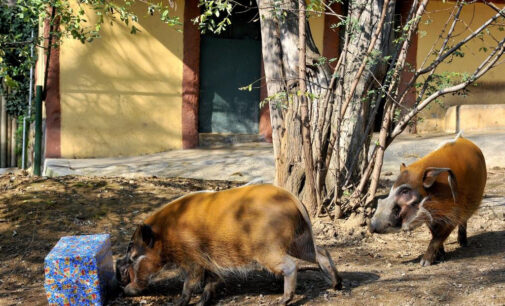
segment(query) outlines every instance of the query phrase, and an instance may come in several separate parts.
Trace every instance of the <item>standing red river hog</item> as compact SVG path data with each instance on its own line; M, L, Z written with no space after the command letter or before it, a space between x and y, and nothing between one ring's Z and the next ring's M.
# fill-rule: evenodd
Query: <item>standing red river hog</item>
M458 241L461 246L467 246L467 220L478 208L482 199L487 177L485 159L480 149L472 142L458 135L455 139L444 144L434 151L408 166L401 164L400 173L387 198L379 201L377 209L370 223L370 233L384 233L399 229L410 231L424 223L428 225L432 235L432 239L426 252L420 262L422 266L429 266L437 260L443 260L445 255L443 244L454 228L458 225Z
M193 292L203 281L205 285L199 304L203 305L208 301L219 282L228 274L247 271L258 264L275 274L284 276L284 294L280 302L286 304L293 298L296 286L297 270L296 258L318 264L326 278L333 288L341 289L341 279L329 254L326 250L315 245L311 223L305 207L288 191L269 184L249 185L217 192L205 191L189 194L169 203L146 219L135 231L128 247L127 254L116 262L116 276L126 295L137 295L147 286L150 276L166 265L174 264L181 269L185 278L181 297L177 301L176 305L188 305Z

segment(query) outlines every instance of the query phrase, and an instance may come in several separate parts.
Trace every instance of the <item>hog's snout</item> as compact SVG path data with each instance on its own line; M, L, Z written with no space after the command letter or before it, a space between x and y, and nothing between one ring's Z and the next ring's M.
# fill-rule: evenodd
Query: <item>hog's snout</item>
M372 218L368 227L370 233L378 233L378 234L394 232L398 231L401 227L402 223L402 219L394 214L390 214L386 216L380 215Z
M384 226L382 223L375 219L372 219L368 227L370 233L383 233L385 228L389 226Z
M375 221L376 220L371 220L371 221L368 227L369 232L373 234L373 233L377 233L377 225Z

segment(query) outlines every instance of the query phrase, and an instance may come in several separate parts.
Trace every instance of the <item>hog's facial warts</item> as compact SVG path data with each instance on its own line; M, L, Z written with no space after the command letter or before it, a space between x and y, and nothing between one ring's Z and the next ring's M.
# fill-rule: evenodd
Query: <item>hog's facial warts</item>
M387 198L378 201L377 209L371 221L369 229L371 233L385 233L397 231L401 229L406 230L411 230L420 225L425 221L427 211L422 206L425 200L421 196L418 191L408 184L403 184L397 187L393 186Z
M427 167L424 171L421 182L413 185L408 171L403 163L401 166L401 173L392 188L388 197L383 200L379 200L377 209L371 221L369 228L371 233L386 233L401 229L408 231L412 230L427 222L432 222L433 218L429 210L425 208L425 204L430 201L429 190L433 187L439 176L443 173L447 173L448 184L454 202L456 202L456 180L451 168L445 168Z

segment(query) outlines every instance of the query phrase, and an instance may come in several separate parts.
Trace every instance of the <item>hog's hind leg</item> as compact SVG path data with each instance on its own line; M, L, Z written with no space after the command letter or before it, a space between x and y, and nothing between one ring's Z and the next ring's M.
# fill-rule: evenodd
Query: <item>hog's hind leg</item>
M280 268L284 277L284 293L282 298L280 302L281 304L286 305L291 301L294 296L296 287L297 275L297 266L294 258L285 254L283 262Z
M286 254L282 256L282 252L272 252L267 256L258 260L259 263L277 275L282 275L284 278L284 292L283 296L280 301L280 304L287 305L291 301L294 296L296 287L297 273L297 267L295 259L291 256Z

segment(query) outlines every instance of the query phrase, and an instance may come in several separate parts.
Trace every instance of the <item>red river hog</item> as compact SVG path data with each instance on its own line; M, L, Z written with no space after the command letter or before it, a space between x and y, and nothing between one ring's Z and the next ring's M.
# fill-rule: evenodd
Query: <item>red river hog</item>
M203 305L208 301L219 282L230 273L243 273L258 264L275 274L284 276L284 294L280 302L286 304L292 299L296 287L297 269L296 258L318 264L332 287L341 289L341 279L329 254L326 250L315 245L311 223L305 207L288 191L269 184L260 185L249 185L217 192L205 191L189 194L169 203L147 218L134 232L125 257L118 260L116 264L116 276L126 295L138 295L148 284L149 277L166 265L174 264L182 270L184 281L182 295L176 304L181 305L188 304L195 289L203 282L204 288L199 304Z
M431 232L432 238L426 252L420 262L422 266L427 266L444 257L445 253L443 243L457 225L459 246L467 246L467 221L478 208L482 199L487 176L485 159L480 149L472 142L458 135L455 140L447 142L437 149L408 166L401 164L399 176L393 185L387 198L379 201L375 214L371 220L369 229L373 233L383 233L390 232L396 229L411 230L425 223Z

